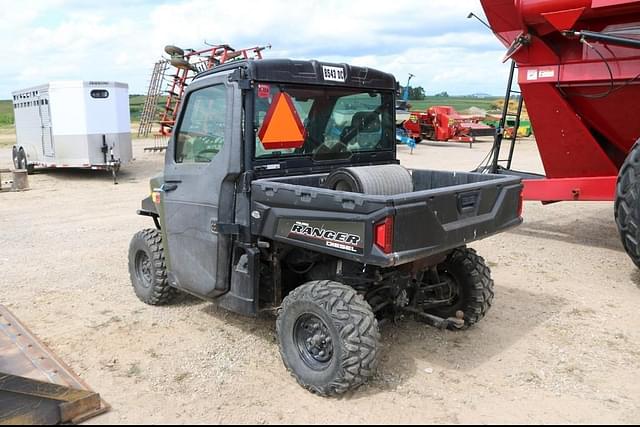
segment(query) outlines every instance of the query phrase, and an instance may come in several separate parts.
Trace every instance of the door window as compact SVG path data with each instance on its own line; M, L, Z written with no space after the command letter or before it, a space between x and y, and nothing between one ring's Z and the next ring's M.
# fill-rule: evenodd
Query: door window
M198 90L190 94L184 115L176 139L176 163L208 163L219 153L224 145L225 128L227 108L227 89L223 84Z

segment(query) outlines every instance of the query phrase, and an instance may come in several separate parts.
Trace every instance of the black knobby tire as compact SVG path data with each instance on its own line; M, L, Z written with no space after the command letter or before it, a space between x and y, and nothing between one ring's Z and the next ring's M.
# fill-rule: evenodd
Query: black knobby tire
M143 302L150 305L156 306L168 304L175 298L177 291L172 287L168 283L165 259L163 250L161 233L155 229L147 229L137 233L133 238L130 244L129 253L129 269L131 281L135 292L138 298Z
M325 280L308 282L292 291L284 300L276 324L281 356L286 367L302 387L322 396L330 396L344 393L365 383L376 371L380 346L380 335L376 318L367 302L351 287L332 281ZM309 330L313 339L317 339L319 348L309 348L311 338L304 339ZM320 349L326 353L315 353ZM315 332L313 326L320 326Z
M476 251L470 248L458 248L453 251L443 263L437 266L441 279L453 280L456 289L454 302L450 305L428 311L443 318L454 318L459 310L464 313L464 329L471 327L482 319L490 309L494 298L494 283L491 277L491 273L483 258L477 255Z
M413 192L413 182L412 177L409 171L400 165L380 165L378 166L350 167L338 169L330 174L327 178L325 186L333 190L366 194L371 195L393 195Z
M614 208L615 219L620 235L625 250L637 267L640 267L640 139L633 147L623 165L618 175L616 190L616 198Z

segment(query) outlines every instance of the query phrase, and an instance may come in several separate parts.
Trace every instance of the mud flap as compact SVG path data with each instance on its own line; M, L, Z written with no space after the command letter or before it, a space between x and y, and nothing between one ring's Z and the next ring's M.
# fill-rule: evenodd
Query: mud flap
M226 294L219 298L219 306L228 310L242 315L255 316L258 314L260 267L260 252L257 248L237 246L234 250L234 257L232 266L230 290Z

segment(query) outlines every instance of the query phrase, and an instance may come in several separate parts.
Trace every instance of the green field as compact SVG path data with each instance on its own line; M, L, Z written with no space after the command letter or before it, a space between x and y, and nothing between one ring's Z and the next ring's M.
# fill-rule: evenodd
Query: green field
M485 110L491 110L495 109L495 103L502 98L482 98L484 99L465 97L428 97L424 100L420 101L410 101L413 110L424 110L431 106L439 105L450 106L454 107L457 111L463 111L473 107L479 108ZM0 100L0 128L12 128L14 123L12 103L10 100ZM130 104L131 118L132 122L138 122L144 105L145 95L132 95L130 98Z
M433 106L452 106L458 113L473 107L479 108L487 111L496 109L495 103L503 98L498 97L492 98L451 97L437 97L433 96L431 97L426 97L425 100L419 101L409 101L413 110L421 111Z
M0 100L0 128L12 127L14 122L13 109L11 100ZM144 105L145 96L141 95L132 95L130 98L130 109L132 122L138 122Z
M13 116L13 108L11 100L0 100L0 127L5 127L13 125L14 121Z

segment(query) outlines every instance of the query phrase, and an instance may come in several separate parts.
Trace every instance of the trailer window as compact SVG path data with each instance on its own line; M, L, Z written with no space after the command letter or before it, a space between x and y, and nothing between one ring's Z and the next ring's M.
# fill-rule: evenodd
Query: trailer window
M99 99L105 99L109 97L109 92L106 90L92 90L91 93L90 92L92 98Z
M225 128L227 108L226 101L227 90L223 84L198 90L190 94L185 111L176 136L176 148L175 159L177 163L208 163L217 155L224 145Z

